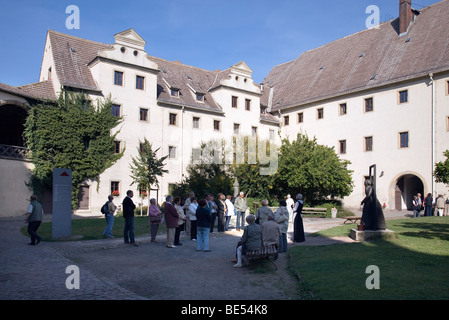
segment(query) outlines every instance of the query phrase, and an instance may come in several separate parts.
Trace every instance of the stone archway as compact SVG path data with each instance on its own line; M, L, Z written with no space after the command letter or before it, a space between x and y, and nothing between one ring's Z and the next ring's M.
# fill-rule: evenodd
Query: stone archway
M412 173L405 173L398 176L394 181L394 183L390 189L390 190L394 191L392 195L393 196L394 208L397 210L412 210L412 204L413 196L419 193L424 194L425 186L422 178L419 177L419 175Z

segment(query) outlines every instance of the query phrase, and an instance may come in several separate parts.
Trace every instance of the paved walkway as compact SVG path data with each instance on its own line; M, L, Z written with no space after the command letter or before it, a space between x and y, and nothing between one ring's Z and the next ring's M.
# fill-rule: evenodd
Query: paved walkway
M234 248L242 233L234 230L226 233L213 233L210 238L212 252L196 252L194 242L184 235L181 239L183 246L172 249L165 248L165 235L158 236L159 243L151 243L148 236L138 237L140 247L133 247L123 244L123 239L86 241L54 242L42 242L36 246L28 246L29 238L19 232L24 223L22 218L1 218L0 223L0 300L26 300L33 299L56 300L124 300L149 299L172 300L215 300L254 299L281 300L295 298L296 290L291 286L292 280L286 271L288 258L286 254L282 254L276 262L279 272L263 271L232 268L231 260L235 257ZM343 219L325 219L303 218L306 234L343 224ZM77 265L80 271L80 289L67 290L66 281L71 274L66 272L66 268L70 265ZM349 237L334 238L308 237L302 245L317 245L353 242ZM385 212L386 219L401 218L405 217L406 212ZM52 218L48 214L43 221L47 221Z

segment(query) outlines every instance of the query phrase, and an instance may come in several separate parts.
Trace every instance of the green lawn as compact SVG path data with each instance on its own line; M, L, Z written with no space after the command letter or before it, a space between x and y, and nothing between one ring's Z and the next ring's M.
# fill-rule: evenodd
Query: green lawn
M94 218L72 219L71 232L72 236L82 235L83 236L81 240L88 240L104 239L102 234L106 225L106 220L103 218ZM149 235L150 230L149 225L148 216L136 216L135 219L135 231L134 229L135 236L145 235ZM42 241L52 241L52 222L46 222L41 224L38 233L42 238ZM112 233L114 237L123 238L124 219L121 215L114 218L113 232ZM165 222L159 225L158 234L161 234L166 232ZM27 226L24 226L21 230L22 233L28 236L27 230ZM79 238L74 237L75 240L80 240Z
M291 249L291 268L294 273L301 277L303 297L307 299L409 299L417 300L428 299L449 299L449 217L425 217L416 219L387 220L387 228L396 231L397 238L393 240L379 240L368 242L313 247L309 246L296 246ZM365 282L372 273L366 273L366 268L372 264L379 268L380 289L367 290ZM348 235L350 228L355 228L355 224L333 228L318 233L323 236Z

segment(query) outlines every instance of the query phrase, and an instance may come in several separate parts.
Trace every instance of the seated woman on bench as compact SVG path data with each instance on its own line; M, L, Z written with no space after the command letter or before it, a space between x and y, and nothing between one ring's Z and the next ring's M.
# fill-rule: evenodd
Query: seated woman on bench
M255 218L253 214L251 214L246 217L246 222L249 224L244 228L244 232L242 237L237 246L237 263L232 267L238 267L238 268L242 267L242 255L246 253L247 250L259 250L262 244L261 233L259 225L255 223Z

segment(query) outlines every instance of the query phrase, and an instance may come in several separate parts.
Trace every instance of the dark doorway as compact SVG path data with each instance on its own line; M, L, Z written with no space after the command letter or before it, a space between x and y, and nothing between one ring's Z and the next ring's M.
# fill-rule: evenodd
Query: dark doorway
M423 183L420 178L412 174L407 174L400 177L397 182L395 188L395 209L398 210L406 209L407 210L412 210L412 204L413 196L419 193L424 194L424 188Z

